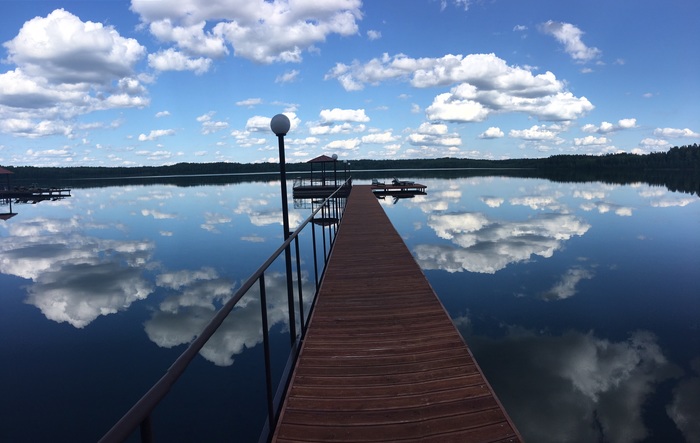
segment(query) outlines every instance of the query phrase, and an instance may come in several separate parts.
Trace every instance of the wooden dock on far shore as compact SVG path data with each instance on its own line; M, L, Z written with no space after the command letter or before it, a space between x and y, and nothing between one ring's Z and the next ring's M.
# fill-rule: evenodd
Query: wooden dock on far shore
M16 188L0 190L0 200L12 200L16 203L36 203L47 200L56 200L66 198L71 196L71 190L62 188L14 187Z
M518 442L522 439L424 275L372 192L372 186L353 186L332 252L273 438L274 442L368 442L391 441L414 442Z

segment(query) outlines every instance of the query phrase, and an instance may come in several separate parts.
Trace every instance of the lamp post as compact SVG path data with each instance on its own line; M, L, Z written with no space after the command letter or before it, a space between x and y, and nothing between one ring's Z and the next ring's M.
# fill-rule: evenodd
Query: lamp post
M332 156L333 161L334 173L334 185L337 189L338 186L337 181L337 163L338 155L334 153Z
M284 145L284 138L291 126L289 118L283 114L277 114L271 119L270 128L278 138L280 169L281 192L284 238L285 242L290 236L289 225L287 191ZM289 316L289 324L291 340L293 346L296 339L296 325L291 263L291 250L289 244L285 249L285 258Z

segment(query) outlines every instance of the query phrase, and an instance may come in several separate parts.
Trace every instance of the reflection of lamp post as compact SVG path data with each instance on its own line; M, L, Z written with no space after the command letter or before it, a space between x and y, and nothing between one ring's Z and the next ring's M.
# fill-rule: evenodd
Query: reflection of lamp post
M281 191L284 238L285 241L290 237L289 226L286 175L285 165L284 138L291 126L289 118L283 114L277 114L271 119L270 126L272 131L277 135L278 139L280 170ZM293 287L291 267L291 250L288 245L285 249L285 258L288 296L289 316L289 324L292 345L296 340L296 330L295 311L293 295Z

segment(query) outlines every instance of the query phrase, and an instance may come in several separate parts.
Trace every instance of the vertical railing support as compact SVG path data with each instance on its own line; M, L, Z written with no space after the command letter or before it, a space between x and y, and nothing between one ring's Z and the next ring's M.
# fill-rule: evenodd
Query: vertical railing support
M265 361L265 374L267 403L269 428L274 430L275 420L273 397L272 379L271 372L271 362L269 338L266 294L264 273L262 274L259 279L262 326L264 359Z
M152 421L152 417L150 413L140 424L140 437L142 443L153 443Z
M290 336L291 344L294 345L297 337L296 328L295 308L294 295L291 261L291 248L288 244L285 250L285 269L288 298L289 320Z
M298 235L295 239L295 245L296 259L297 267L296 265L297 276L298 298L299 304L300 332L303 337L304 334L305 326L304 311L303 302L302 283L301 264L300 253L299 240Z
M318 291L319 287L318 265L317 254L316 234L315 231L316 226L313 222L311 227L312 233L312 238L313 258L314 266L315 288L315 293Z
M326 245L326 244L325 224L321 223L321 231L323 243L323 244L324 267L327 261L328 257ZM326 216L325 211L326 207L325 202L321 209L322 219Z
M329 254L332 247L333 241L332 243L332 238L333 228L332 224L329 224L328 227L327 234L328 232L328 236ZM331 207L330 202L326 204L328 205L327 210L327 211L329 219L330 221L331 215Z
M337 220L339 220L338 213L338 199L334 199L333 202L333 208L334 212L333 217ZM334 234L334 239L337 234L338 224L339 223L335 223L333 228Z

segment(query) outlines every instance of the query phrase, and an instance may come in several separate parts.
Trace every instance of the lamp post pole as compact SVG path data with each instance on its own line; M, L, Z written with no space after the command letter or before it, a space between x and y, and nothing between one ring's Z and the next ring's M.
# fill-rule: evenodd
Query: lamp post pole
M333 161L334 175L334 185L337 189L338 186L337 181L337 163L338 155L334 153L332 156Z
M285 241L290 237L289 226L287 190L284 145L284 138L291 126L289 118L283 114L277 114L271 120L270 126L272 131L277 135L278 141L280 168L281 191L284 238ZM287 289L288 295L289 325L292 346L296 341L296 329L295 310L293 288L291 264L291 249L289 245L285 249L285 258Z

